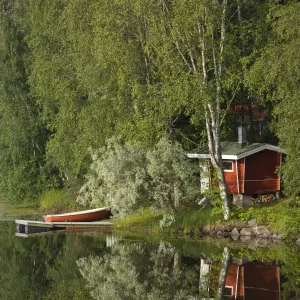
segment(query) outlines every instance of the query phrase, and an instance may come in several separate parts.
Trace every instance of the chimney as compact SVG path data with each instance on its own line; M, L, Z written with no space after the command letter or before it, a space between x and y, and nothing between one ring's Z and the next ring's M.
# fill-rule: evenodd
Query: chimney
M243 126L239 126L238 129L238 144L239 148L244 148L242 147L246 146L247 142L246 137L246 128Z

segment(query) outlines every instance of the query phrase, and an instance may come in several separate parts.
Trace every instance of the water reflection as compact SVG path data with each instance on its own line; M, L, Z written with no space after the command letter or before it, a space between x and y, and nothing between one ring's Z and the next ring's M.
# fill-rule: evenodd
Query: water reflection
M139 242L128 244L115 243L112 247L112 251L102 256L92 256L81 258L76 262L81 274L86 281L91 295L95 300L106 299L222 299L254 299L275 300L280 299L280 289L279 266L248 261L245 257L239 262L233 262L228 247L224 247L220 259L213 259L201 253L206 258L200 257L188 258L182 255L168 242L160 241L158 247L149 248L147 244ZM200 259L200 264L196 263Z
M95 256L84 257L76 261L80 272L88 284L93 299L188 299L193 299L190 297L199 295L198 287L199 285L198 280L199 268L195 261L183 259L179 253L170 243L161 240L158 245L149 247L148 243L135 242L131 244L126 244L119 243L114 245L111 252L100 257Z
M297 249L275 244L254 251L242 244L222 242L201 240L157 239L116 234L98 231L58 232L24 238L14 236L14 222L0 222L0 284L1 282L0 299L13 300L21 298L30 299L74 299L78 300L101 299L140 299L241 299L299 299L300 271L299 273L300 258Z
M279 266L273 265L268 265L262 264L245 262L240 264L234 263L229 266L226 277L225 294L228 299L232 298L237 299L255 299L276 300L280 299L280 270Z

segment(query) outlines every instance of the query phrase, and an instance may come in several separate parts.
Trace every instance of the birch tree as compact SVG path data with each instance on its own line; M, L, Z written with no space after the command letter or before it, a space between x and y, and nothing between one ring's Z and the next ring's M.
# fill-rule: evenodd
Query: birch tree
M221 153L220 132L225 110L220 109L229 105L237 90L239 71L237 58L239 54L236 45L232 41L234 36L231 29L230 18L237 18L237 13L233 5L229 5L227 0L219 1L205 1L173 1L171 6L162 0L162 9L164 13L165 27L161 33L164 41L160 46L160 57L169 57L163 61L166 69L171 75L168 79L173 76L172 80L178 84L175 90L181 90L180 94L181 100L180 104L184 109L185 113L190 116L193 123L204 122L205 126L211 162L216 171L224 210L224 219L229 220L230 210L223 170ZM172 99L169 99L169 105L172 105ZM165 88L170 89L166 84Z

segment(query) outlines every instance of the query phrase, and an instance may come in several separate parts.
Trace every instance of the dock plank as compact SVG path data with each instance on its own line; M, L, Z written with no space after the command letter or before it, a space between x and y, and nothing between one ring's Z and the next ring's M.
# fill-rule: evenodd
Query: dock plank
M112 226L114 225L110 222L103 221L95 222L45 222L41 221L25 220L15 220L15 223L18 224L29 226L36 226L55 227L61 226L65 227L74 225L75 226L88 226L95 227L108 226Z
M48 222L29 220L15 220L16 225L17 233L24 234L29 234L45 232L55 230L65 229L70 230L81 229L100 228L107 229L112 227L114 225L110 222L105 221L87 222Z

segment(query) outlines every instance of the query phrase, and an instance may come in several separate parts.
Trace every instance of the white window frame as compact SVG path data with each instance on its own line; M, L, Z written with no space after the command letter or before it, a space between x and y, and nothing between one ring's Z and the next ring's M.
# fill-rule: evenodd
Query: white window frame
M231 169L226 169L224 166L224 172L234 172L234 170L233 161L231 160L223 160L223 167L225 162L227 163L231 163Z
M233 286L229 286L225 285L225 288L232 290L231 291L230 295L223 295L224 298L233 298L234 294L233 296Z

